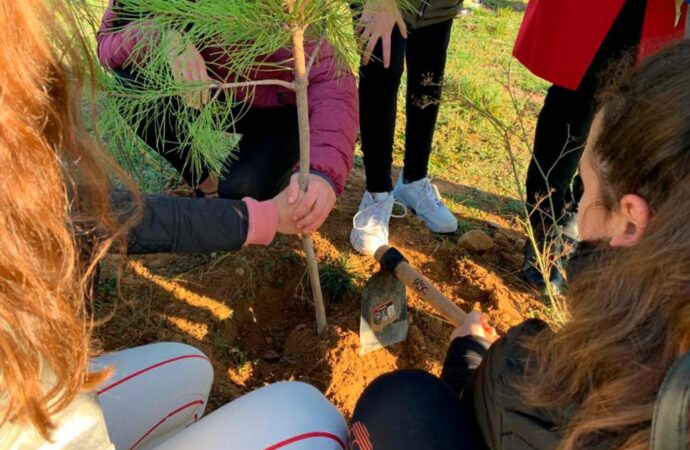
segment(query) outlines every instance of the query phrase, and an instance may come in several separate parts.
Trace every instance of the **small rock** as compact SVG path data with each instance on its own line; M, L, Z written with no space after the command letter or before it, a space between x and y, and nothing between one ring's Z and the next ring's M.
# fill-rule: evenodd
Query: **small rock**
M521 250L524 249L524 248L526 244L526 240L524 239L518 239L517 241L516 239L515 246L516 248Z
M495 244L491 237L481 230L470 230L461 236L458 241L459 245L466 248L471 251L480 252L489 250L493 248Z
M299 324L295 327L294 331L299 331L306 328L308 326L305 324Z
M498 231L494 233L493 238L494 242L500 247L509 247L513 246L512 241L508 235L503 232L499 231Z
M266 344L270 346L272 346L274 342L274 339L270 336L266 336L265 339Z
M503 252L501 255L505 263L506 267L510 270L514 271L521 270L523 266L524 262L524 255L520 252Z
M262 355L262 359L265 361L270 363L274 363L280 361L281 357L279 353L274 350L269 350Z
M243 268L237 268L235 271L236 275L241 277L245 275L245 272Z

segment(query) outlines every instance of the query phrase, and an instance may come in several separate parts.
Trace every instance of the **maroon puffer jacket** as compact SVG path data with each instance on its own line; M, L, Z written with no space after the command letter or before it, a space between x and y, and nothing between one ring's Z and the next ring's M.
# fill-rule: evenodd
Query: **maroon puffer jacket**
M308 88L311 134L311 169L327 175L340 195L352 166L356 136L358 129L358 100L355 79L351 72L337 69L332 46L324 42L310 71ZM141 37L142 31L129 27L113 30L116 16L111 4L105 12L97 37L99 59L102 65L111 69L121 68L127 62ZM278 86L257 86L251 99L251 105L258 107L275 107L295 104L294 91ZM213 77L225 82L234 82L233 75L223 68L227 62L226 52L218 48L206 48L201 51ZM251 75L254 80L270 79L293 80L292 70L257 71ZM283 49L270 56L260 57L263 63L281 63L292 57L290 50ZM312 44L304 48L309 56L316 46ZM236 96L240 99L245 98L246 92L239 89Z

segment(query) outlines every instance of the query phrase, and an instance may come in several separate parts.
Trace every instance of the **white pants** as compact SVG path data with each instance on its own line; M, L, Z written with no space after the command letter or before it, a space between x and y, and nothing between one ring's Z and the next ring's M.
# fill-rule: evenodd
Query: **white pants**
M117 449L205 450L226 449L249 450L345 450L347 432L346 423L338 411L318 390L304 383L294 382L277 383L254 391L220 408L201 420L213 378L212 366L204 354L192 347L176 343L160 343L125 350L100 357L93 364L96 369L106 366L114 367L117 373L97 391L110 436Z

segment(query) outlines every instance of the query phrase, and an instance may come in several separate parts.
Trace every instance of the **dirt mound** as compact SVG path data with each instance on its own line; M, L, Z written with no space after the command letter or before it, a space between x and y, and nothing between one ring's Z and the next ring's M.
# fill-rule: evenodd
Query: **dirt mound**
M215 380L211 398L211 408L221 405L252 389L280 380L301 380L316 386L349 417L362 390L378 375L400 368L418 368L440 374L451 328L428 305L408 289L410 327L408 341L362 356L358 354L359 294L350 295L341 303L327 302L328 330L322 338L317 336L300 240L293 237L279 237L271 247L248 248L236 253L217 255L155 255L126 259L113 255L104 263L95 308L100 317L113 316L96 333L106 351L166 340L186 342L199 348L208 355L215 368ZM414 216L391 222L391 243L400 249L414 266L436 283L440 290L465 310L478 309L486 311L501 333L524 318L542 312L544 306L513 276L521 264L520 248L524 241L508 219L491 213L487 207L486 222L473 222L472 227L483 231L494 243L489 250L472 252L457 244L460 234L448 236L431 234ZM317 256L323 262L333 260L344 253L351 270L359 275L356 287L360 292L363 282L379 268L372 258L350 253L349 232L363 186L363 174L358 170L353 175L344 195L324 227L314 237ZM466 188L446 182L438 185L444 193L459 197L467 194ZM124 266L121 278L121 298L117 295L113 272Z

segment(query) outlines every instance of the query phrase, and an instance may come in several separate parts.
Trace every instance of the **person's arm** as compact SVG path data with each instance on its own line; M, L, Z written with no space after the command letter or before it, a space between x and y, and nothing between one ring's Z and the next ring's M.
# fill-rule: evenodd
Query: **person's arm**
M354 76L346 66L340 67L335 59L334 51L330 44L323 42L309 74L309 89L308 87L311 151L310 168L312 172L324 176L332 185L337 195L341 194L353 163L353 157L359 122L358 96ZM314 54L312 49L309 54Z
M167 252L196 253L206 253L216 251L237 250L243 246L253 244L267 245L272 241L278 228L279 212L274 200L260 202L250 199L236 200L172 197L161 195L143 196L143 208L141 220L127 233L127 254L137 254ZM114 208L124 215L133 210L130 196L117 192L114 196Z
M555 428L550 417L526 402L514 380L524 379L525 364L529 356L529 351L525 346L526 341L543 332L550 332L547 323L537 319L529 319L507 330L506 334L493 342L485 354L481 363L472 371L470 380L461 393L461 401L470 419L480 431L487 448L505 448L508 442L549 443L541 448L555 448L555 442L553 441Z
M115 0L110 0L109 4L104 13L100 27L97 33L97 53L100 63L105 67L111 69L117 69L123 67L129 59L143 36L141 30L127 24L123 25L119 23L115 7Z
M455 329L451 335L451 343L444 362L441 378L459 395L469 382L474 371L479 367L486 355L490 346L498 337L495 329L489 325L487 317L476 311L471 311L461 326Z
M468 335L467 336L455 338L451 343L447 352L440 378L447 383L458 396L469 382L473 373L479 366L485 358L491 343L485 339L477 336Z
M298 174L293 175L287 189L291 204L296 206L293 218L299 228L304 232L316 231L328 217L335 203L337 196L342 193L347 178L352 167L355 142L358 129L358 105L356 85L352 73L345 67L339 67L335 60L333 48L324 41L319 49L309 74L308 95L309 99L310 139L310 177L307 193L300 197L298 182ZM307 48L309 58L314 55L315 47Z

